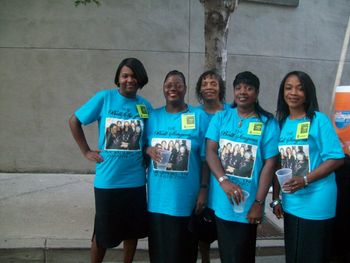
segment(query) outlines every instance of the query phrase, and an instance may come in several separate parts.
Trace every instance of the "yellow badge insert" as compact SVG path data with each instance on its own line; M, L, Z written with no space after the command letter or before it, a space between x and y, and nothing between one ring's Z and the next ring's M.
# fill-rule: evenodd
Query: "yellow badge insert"
M137 110L140 117L141 118L149 118L149 116L147 108L144 104L139 104L137 105L136 106Z
M310 122L309 121L307 122L303 122L298 124L296 134L296 140L299 140L308 139L310 126Z
M182 130L188 130L197 128L195 126L195 114L182 114Z
M261 122L251 122L250 124L249 122L248 133L250 135L261 135L262 133L263 123Z

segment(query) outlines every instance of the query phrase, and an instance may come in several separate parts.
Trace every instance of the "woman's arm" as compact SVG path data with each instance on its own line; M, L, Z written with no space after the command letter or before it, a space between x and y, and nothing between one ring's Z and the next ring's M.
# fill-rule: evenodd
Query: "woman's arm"
M260 223L263 215L263 210L266 196L271 185L277 159L277 156L265 160L265 161L262 169L260 175L258 190L253 204L248 213L247 218L250 224L259 223Z
M272 196L272 206L273 212L278 219L283 218L283 209L281 203L280 196L280 192L281 188L277 178L276 174L273 175L272 186L273 191Z
M309 184L321 179L327 176L332 172L338 168L344 163L344 159L342 158L340 159L331 159L327 160L314 170L304 176L296 176L291 179L283 185L283 190L292 192L293 193L303 188Z
M91 161L98 162L102 162L103 158L99 155L100 150L96 150L96 151L91 150L88 144L80 122L76 117L74 113L69 120L69 124L73 137L78 145L84 157Z
M209 167L212 172L220 184L227 196L231 203L232 203L232 198L234 198L236 203L239 204L243 198L243 194L241 188L237 185L234 184L230 182L225 174L224 170L220 161L217 153L218 149L218 143L209 139L207 139L206 144L206 159Z

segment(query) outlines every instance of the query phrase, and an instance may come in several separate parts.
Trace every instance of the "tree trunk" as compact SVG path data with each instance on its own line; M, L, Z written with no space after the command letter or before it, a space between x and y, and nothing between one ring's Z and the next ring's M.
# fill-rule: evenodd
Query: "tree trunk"
M228 27L231 13L235 10L238 4L239 0L200 0L204 7L205 11L205 69L208 70L215 69L219 75L220 74L224 81L226 81L227 51L227 43Z

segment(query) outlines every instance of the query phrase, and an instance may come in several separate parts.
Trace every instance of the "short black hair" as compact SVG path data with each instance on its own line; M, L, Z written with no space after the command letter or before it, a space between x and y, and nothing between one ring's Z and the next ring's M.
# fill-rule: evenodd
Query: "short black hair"
M225 84L221 76L214 70L209 70L202 73L197 82L196 87L196 95L199 103L203 103L203 99L202 95L200 91L201 91L202 80L209 76L213 77L217 79L219 84L219 98L220 102L224 102L225 101L225 97L226 89Z
M259 79L256 75L249 71L243 71L245 72L238 73L235 78L233 82L233 88L242 83L248 85L249 85L255 88L256 92L259 92L260 87L260 83ZM273 114L269 112L262 108L257 100L254 105L256 113L257 113L260 118L261 116L262 115L263 115L269 119L273 118ZM232 106L233 108L237 107L237 104L234 102Z
M241 83L252 86L258 91L260 87L260 82L258 77L251 72L249 71L245 71L236 75L236 76L233 82L233 87L235 87Z
M316 89L314 84L311 78L307 73L300 71L291 71L284 77L280 85L279 90L277 105L276 116L277 120L282 124L287 117L288 117L290 113L289 108L284 98L284 88L286 80L291 76L296 76L299 80L304 91L305 97L304 109L307 117L312 121L312 119L315 115L315 111L319 111L318 101L317 100Z
M186 88L187 88L186 81L185 77L183 73L177 70L173 70L169 72L168 71L167 75L166 75L163 83L165 83L167 79L171 76L175 76L173 75L179 76L182 80L185 87Z
M119 78L120 72L123 66L127 66L128 67L132 70L135 75L139 88L142 89L148 82L148 76L144 66L141 61L135 58L125 58L119 65L116 72L115 79L114 81L117 86L119 86Z

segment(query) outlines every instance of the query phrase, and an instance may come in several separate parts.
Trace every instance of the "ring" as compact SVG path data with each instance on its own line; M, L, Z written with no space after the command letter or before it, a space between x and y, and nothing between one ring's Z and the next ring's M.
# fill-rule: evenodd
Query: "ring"
M234 195L235 195L239 192L237 190L234 190Z
M260 220L256 220L256 223L259 224L262 222Z

